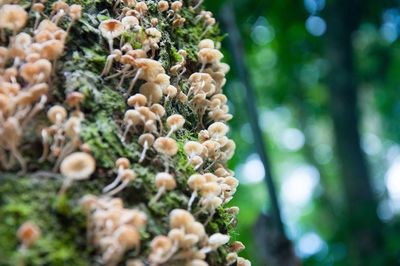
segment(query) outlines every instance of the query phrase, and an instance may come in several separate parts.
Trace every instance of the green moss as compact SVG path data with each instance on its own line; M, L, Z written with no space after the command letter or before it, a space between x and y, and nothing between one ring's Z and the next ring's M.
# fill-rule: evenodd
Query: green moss
M43 237L27 254L25 260L28 265L93 265L95 252L86 241L86 220L78 207L78 201L85 193L99 195L103 187L115 178L114 166L116 158L127 157L132 161L134 170L138 175L137 179L129 184L118 196L122 198L126 208L138 208L148 215L148 223L146 229L141 232L142 246L139 257L143 257L149 249L149 243L154 236L168 233L168 215L171 210L177 208L186 208L191 193L187 187L187 178L196 172L189 164L182 147L189 140L197 140L198 124L199 117L188 105L172 101L166 104L166 111L168 115L179 113L186 118L185 128L175 134L179 147L178 155L168 162L170 171L176 177L177 185L176 189L163 195L160 201L150 206L146 205L157 192L154 181L155 174L164 170L164 163L154 151L148 151L149 160L141 164L136 163L142 150L137 143L138 136L129 135L126 143L121 141L123 113L128 109L123 95L125 90L117 87L118 79L106 80L99 76L102 71L109 51L107 45L97 30L100 21L113 17L111 0L76 0L68 2L84 5L84 13L81 20L70 32L65 56L59 63L59 74L54 86L57 90L53 102L62 103L66 93L77 91L84 93L85 99L82 107L85 117L82 127L81 138L83 142L88 144L96 160L98 170L97 175L88 180L74 183L64 196L58 198L56 194L63 181L56 179L27 177L19 178L12 176L4 177L0 175L0 239L0 265L16 265L21 258L17 251L18 243L14 233L23 222L31 220L38 224L43 233ZM188 54L187 65L188 71L179 84L180 90L187 92L188 87L187 80L189 74L198 68L197 60L198 44L202 38L209 38L218 42L222 38L217 25L205 31L204 23L196 23L196 15L186 7L182 10L182 15L186 20L185 27L173 28L168 18L159 15L155 2L150 2L149 7L150 17L155 17L159 19L158 29L163 33L157 57L168 72L172 65L181 60L178 50L183 48ZM233 217L220 207L206 229L209 234L217 232L232 233L234 228ZM227 252L224 247L208 256L209 265L224 265L224 258ZM143 32L137 33L125 34L124 38L136 49L142 47L138 39L143 38ZM209 218L206 214L199 214L198 220L203 223ZM150 27L150 21L146 18L143 22L146 27ZM194 204L194 214L201 209ZM126 258L133 256L133 252L127 252Z

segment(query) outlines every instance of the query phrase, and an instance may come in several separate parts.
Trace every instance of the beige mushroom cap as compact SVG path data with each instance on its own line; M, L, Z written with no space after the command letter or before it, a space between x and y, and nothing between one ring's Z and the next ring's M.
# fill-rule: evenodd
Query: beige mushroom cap
M17 232L17 236L24 246L28 247L32 245L39 239L41 235L41 231L39 227L37 225L33 223L28 221L29 222L26 222L20 226Z
M209 244L215 248L217 248L229 242L230 238L228 235L225 235L220 233L216 233L212 235L211 235L208 240Z
M21 28L25 26L26 23L28 18L28 14L25 10L24 8L19 5L16 5L6 4L1 7L0 12L0 28L6 28L10 30L16 31L21 29Z
M81 180L89 178L94 172L96 168L96 163L94 159L90 154L82 152L75 152L68 156L63 160L61 164L60 169L61 174L68 178L76 180Z
M99 29L103 37L110 40L119 37L123 33L125 29L123 24L119 21L114 19L107 19L109 20L102 21L99 27Z
M164 187L167 190L171 190L175 189L176 185L176 182L174 178L171 174L164 172L160 173L159 172L156 176L155 183L158 188Z
M179 228L184 227L190 224L195 222L195 220L192 214L188 211L181 209L175 209L170 212L169 217L170 227L173 228Z
M178 151L178 145L174 139L167 137L160 137L158 138L157 138L153 145L157 152L161 153L168 156L174 156Z

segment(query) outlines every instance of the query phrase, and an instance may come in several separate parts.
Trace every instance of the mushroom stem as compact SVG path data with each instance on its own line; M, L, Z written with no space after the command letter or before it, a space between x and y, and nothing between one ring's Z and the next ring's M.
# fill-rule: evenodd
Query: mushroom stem
M80 145L77 145L79 142L79 137L78 139L74 139L67 143L62 149L59 156L58 156L57 160L53 169L53 171L57 171L57 170L59 167L64 158L74 151L74 149L78 146Z
M160 198L165 192L166 191L165 186L161 186L163 187L160 187L155 197L150 201L149 205L152 205L157 202Z
M30 112L28 115L23 121L21 125L22 128L24 128L35 115L42 110L43 110L44 106L47 101L47 97L46 95L42 95L40 100L34 107Z
M121 171L119 171L119 173L112 183L111 183L105 187L104 187L102 191L104 192L102 193L106 193L110 191L117 186L117 185L121 180Z
M133 125L131 121L128 121L127 125L124 131L122 138L122 142L125 142L126 138L127 135L132 125Z
M135 76L130 83L127 93L127 95L131 95L130 94L138 79L142 73L143 71L142 69L138 69Z
M124 189L125 188L126 188L129 183L129 180L124 180L121 184L114 189L108 192L107 195L108 196L112 196L118 193Z
M14 155L14 158L16 158L21 167L21 172L24 173L26 172L27 168L26 162L22 155L19 152L16 147L12 147L10 150L13 157Z
M73 180L72 179L67 177L64 181L58 193L58 196L60 196L64 195L67 190L71 185Z
M143 150L140 157L139 162L140 163L142 163L145 158L146 151L148 150L148 143L149 142L145 141Z
M193 10L198 9L196 8L200 7L203 2L203 0L199 0L197 4L193 7Z
M101 76L105 76L106 75L110 72L113 62L113 60L115 56L111 54L112 55L108 55L106 61L104 68L101 74Z
M207 219L204 223L203 225L206 226L212 219L215 213L215 209L213 209L210 213L210 214Z
M206 65L206 63L202 63L202 66L200 70L199 71L201 74L204 70Z
M188 206L188 210L191 211L191 207L194 201L197 196L197 190L195 190L191 195L190 199L189 200Z

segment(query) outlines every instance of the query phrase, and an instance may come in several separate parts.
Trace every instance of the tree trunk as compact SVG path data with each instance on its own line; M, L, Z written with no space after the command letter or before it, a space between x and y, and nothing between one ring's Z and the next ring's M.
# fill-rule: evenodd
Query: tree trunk
M357 94L358 88L354 63L354 54L352 44L353 33L359 28L361 10L363 3L356 1L337 0L332 2L328 9L327 55L330 62L329 86L330 96L330 109L334 130L337 156L340 166L341 174L346 202L346 212L343 216L347 223L346 238L350 245L350 256L355 258L355 265L369 264L371 257L379 251L381 243L379 228L380 224L376 214L376 200L372 189L367 162L360 145L358 98Z
M31 6L31 1L1 1L0 14L2 19L10 15L12 22L0 24L0 53L0 68L0 265L223 265L248 262L235 254L242 249L241 244L226 240L235 229L237 209L225 206L236 190L237 183L225 162L233 155L234 143L226 137L226 122L230 117L222 89L227 68L220 60L222 56L216 48L222 36L212 15L196 5L201 1L178 1L68 1L82 6L82 15L78 6L69 6L63 2L47 1L43 11L39 4ZM44 102L37 101L33 96L33 86L38 84L40 79L40 84L48 87L48 92L36 91ZM12 78L5 69L12 66L17 73L16 78ZM200 184L189 185L189 178L196 174ZM33 40L19 34L15 43L10 40L21 31L26 32ZM7 91L15 83L20 83L22 90ZM16 50L19 36L23 39L23 49ZM49 154L41 157L47 146L51 146ZM14 6L4 5L4 2L20 2ZM185 144L193 140L191 152ZM29 12L27 25L23 27L26 13ZM197 195L189 208L189 200L193 195ZM13 20L21 16L21 26ZM45 15L54 22L45 21ZM129 98L132 94L142 98ZM48 64L52 70L46 73ZM33 64L41 62L40 68ZM198 46L202 39L208 39ZM129 96L130 85L133 89Z

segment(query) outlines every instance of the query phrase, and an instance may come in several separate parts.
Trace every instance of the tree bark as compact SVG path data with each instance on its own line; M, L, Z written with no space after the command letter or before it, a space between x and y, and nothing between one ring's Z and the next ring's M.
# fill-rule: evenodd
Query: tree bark
M330 96L330 111L333 124L337 156L340 167L340 177L343 185L346 202L346 212L343 216L348 226L345 237L350 243L350 253L355 259L354 265L368 264L368 259L381 249L380 223L376 214L377 205L371 184L371 179L367 161L360 145L359 125L360 121L358 97L358 88L352 42L353 35L360 25L361 7L366 3L359 1L335 0L328 7L328 27L326 43L328 57L330 64L330 71L328 80Z

